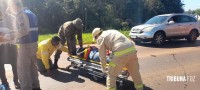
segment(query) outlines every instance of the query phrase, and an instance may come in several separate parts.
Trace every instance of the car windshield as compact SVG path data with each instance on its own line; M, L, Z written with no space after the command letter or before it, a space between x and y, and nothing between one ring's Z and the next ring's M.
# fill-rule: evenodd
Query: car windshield
M160 24L164 22L167 18L169 16L156 16L152 18L145 23L146 24Z

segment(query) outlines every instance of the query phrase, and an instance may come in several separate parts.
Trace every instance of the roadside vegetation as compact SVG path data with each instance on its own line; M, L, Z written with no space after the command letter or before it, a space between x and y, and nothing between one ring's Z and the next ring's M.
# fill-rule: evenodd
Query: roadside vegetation
M92 34L90 33L83 33L83 43L86 44L90 44L94 43L93 40ZM52 37L58 34L44 34L39 36L39 41L37 42L41 42L41 41ZM121 30L119 31L128 37L129 33L130 30Z
M36 14L38 18L39 22L39 29L40 27L39 34L57 33L59 28L64 22L73 20L77 18L81 18L83 22L84 26L84 32L90 32L96 27L100 27L104 29L107 29L111 27L115 29L119 29L130 28L133 26L143 23L150 18L156 15L171 13L182 13L184 12L183 8L184 4L181 0L23 0L22 4L26 7L28 8ZM7 7L6 4L8 0L0 0L1 5L0 6L1 8L0 13L1 11L2 10L6 10Z

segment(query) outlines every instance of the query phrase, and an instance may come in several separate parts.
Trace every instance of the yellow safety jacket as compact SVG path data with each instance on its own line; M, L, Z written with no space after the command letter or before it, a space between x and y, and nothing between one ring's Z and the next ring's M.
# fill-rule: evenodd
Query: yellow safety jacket
M37 58L42 60L43 63L46 69L49 69L50 67L49 63L50 57L53 53L54 51L58 49L64 52L67 52L68 50L68 49L60 44L57 46L53 46L51 42L52 39L47 39L49 40L45 40L39 43L37 52L36 55L37 53Z

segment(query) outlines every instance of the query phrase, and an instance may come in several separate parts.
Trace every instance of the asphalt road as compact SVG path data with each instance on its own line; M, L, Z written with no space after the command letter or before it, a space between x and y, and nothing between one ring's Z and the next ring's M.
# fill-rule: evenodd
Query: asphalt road
M160 47L156 47L148 43L137 45L136 46L138 53L139 62L140 66L140 70L143 81L145 85L145 90L199 90L200 86L200 38L198 38L197 42L193 44L188 42L184 40L172 41L166 42L164 46ZM57 70L59 71L54 71L52 77L48 77L40 74L39 76L41 87L44 90L106 90L105 84L105 80L99 81L101 82L93 81L89 76L81 74L78 69L75 69L71 68L70 71L66 71L64 68L70 64L66 59L67 57L67 53L62 53L61 59L60 60L58 64L59 64L60 69ZM10 83L11 88L13 88L12 76L12 72L10 66L6 65L7 76ZM134 90L133 85L131 81L127 81L125 86L122 90ZM131 78L128 79L131 80Z

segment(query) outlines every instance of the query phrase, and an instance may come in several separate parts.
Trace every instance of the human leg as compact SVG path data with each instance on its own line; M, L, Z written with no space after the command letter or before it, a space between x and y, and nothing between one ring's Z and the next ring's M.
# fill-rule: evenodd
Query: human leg
M109 63L109 66L107 76L107 90L116 90L116 78L118 75L122 70L124 68L128 61L128 59L127 55L123 55L125 56L117 57L114 56Z
M2 84L8 85L8 84L5 72L4 61L3 54L4 46L2 45L0 45L0 77Z
M41 59L37 59L37 65L38 71L42 72L46 72L46 69Z
M20 47L18 49L18 56L17 63L18 77L20 82L21 90L32 90L33 86L32 88L32 82L31 75L30 71L31 71L30 65L31 67L31 60L30 51L31 53L29 46L27 45L20 45Z
M33 88L39 88L40 86L38 77L37 66L37 61L34 59L32 59L31 70L32 75L31 73L33 81L33 82L32 86L33 84Z
M17 67L17 46L12 44L8 44L7 46L9 47L7 48L8 50L9 55L10 53L9 57L10 63L12 67L13 76L13 80L15 85L15 88L18 89L20 88L20 85L18 80Z
M130 55L128 64L127 65L128 70L133 80L135 88L137 89L135 90L143 90L143 84L139 70L139 66L138 59L136 53L132 53L134 54Z
M19 89L20 88L20 84L18 80L19 80L18 77L17 70L17 66L15 62L15 64L13 63L10 65L12 66L13 78L14 84L16 89Z
M59 59L62 52L61 50L57 50L54 56L54 60L53 69L57 69L58 68L58 64L57 64ZM64 36L63 36L59 36L61 41L61 43L64 47L66 40Z
M5 73L5 71L4 64L0 64L0 76L2 84L8 85L7 79Z
M36 43L32 45L31 50L31 58L32 56L31 61L31 65L30 66L31 70L30 74L31 72L32 82L33 80L32 84L32 87L35 88L40 88L39 79L38 78L37 65L36 51L37 49L37 43Z

